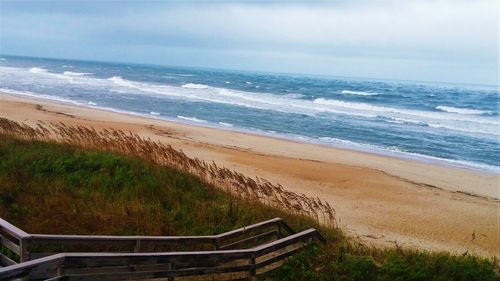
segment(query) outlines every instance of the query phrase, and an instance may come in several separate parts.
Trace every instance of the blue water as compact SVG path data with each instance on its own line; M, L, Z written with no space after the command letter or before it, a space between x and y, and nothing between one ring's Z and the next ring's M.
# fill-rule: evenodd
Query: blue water
M0 60L0 91L74 103L79 105L120 111L206 126L221 127L226 129L252 132L310 142L442 163L490 171L500 172L499 128L500 120L498 114L499 89L494 86L485 86L392 81L330 77L321 77L159 66L2 56Z

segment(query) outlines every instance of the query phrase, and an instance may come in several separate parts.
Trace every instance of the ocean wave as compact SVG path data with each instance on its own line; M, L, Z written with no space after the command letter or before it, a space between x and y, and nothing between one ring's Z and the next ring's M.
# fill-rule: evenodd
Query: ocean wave
M63 75L72 76L83 76L92 75L92 73L87 73L75 72L69 71L65 71L64 70Z
M41 73L47 73L48 71L47 69L38 67L33 67L29 69L29 72L38 74Z
M461 108L445 106L437 106L436 109L446 112L453 113L471 115L479 115L488 113L488 111L479 110L475 109Z
M500 136L500 134L497 130L493 131L488 128L484 128L475 126L468 126L452 125L436 123L427 123L428 126L432 128L441 129L446 129L454 131L459 131L469 133L477 134L477 133L481 134L492 135Z
M151 111L150 114L152 115L156 115L157 116L161 114L158 112Z
M4 88L0 88L0 92L6 93L8 94L25 96L33 98L38 99L50 100L63 103L68 103L78 105L82 105L81 103L76 101L59 97L51 95L41 94L29 91L21 91L10 89Z
M190 83L182 85L185 87L127 80L119 76L115 76L105 79L83 75L72 76L50 73L43 69L35 69L0 67L0 74L6 74L19 73L13 78L8 78L20 80L26 78L27 83L36 83L35 76L44 76L39 85L45 85L49 83L59 86L69 81L87 89L97 90L112 93L146 95L169 98L175 100L184 100L211 103L216 103L262 110L267 110L295 114L301 114L315 118L319 116L329 118L333 115L355 116L370 119L377 122L381 121L400 124L415 125L420 126L425 125L431 128L453 130L463 133L475 133L499 136L500 132L497 128L500 124L497 117L447 112L429 111L377 105L367 103L343 101L334 99L318 98L310 100L291 95L279 95L267 93L258 93ZM194 86L197 90L193 90L193 85L203 85L201 86ZM27 71L33 75L26 75Z
M401 124L419 125L426 125L428 124L419 120L410 119L402 118L392 117L387 120L386 121L390 123Z
M209 121L207 121L202 119L199 119L195 117L187 117L179 115L177 115L177 118L189 121L201 123L205 123Z
M91 101L87 101L89 102L86 104L93 106L95 106L97 104Z
M377 145L357 142L331 137L319 137L318 139L320 144L329 144L344 148L352 149L365 152L374 153L407 159L429 162L430 163L436 163L448 165L455 167L474 169L484 171L488 171L496 173L500 173L500 167L492 165L473 162L462 160L449 159L417 153L412 152L405 148L397 146L393 146L385 147Z
M2 58L0 58L0 61L6 61L8 59Z
M200 84L190 83L188 83L181 86L181 87L185 88L194 89L206 89L210 87L208 85Z
M229 123L223 122L218 122L218 124L228 127L233 127L234 125Z
M195 76L194 74L190 74L174 73L165 73L166 76L172 76L187 77L191 77Z
M342 90L341 92L342 94L346 94L362 96L372 96L379 95L379 93L371 92L360 91L346 90Z
M295 99L299 99L304 97L304 95L299 93L291 93L283 95L283 97Z
M361 144L348 140L331 137L319 137L318 140L329 143L344 144L360 146Z
M73 78L88 76L92 74L93 73L86 73L67 71L62 72L64 73L59 73L51 72L47 69L39 67L31 67L33 68L29 68L28 72L37 75L54 77L55 78L63 79L67 80L64 82L77 83L79 82Z
M379 116L382 115L382 116L391 118L395 117L410 116L419 117L427 119L432 119L454 121L460 121L491 125L500 125L498 121L493 118L470 116L462 116L458 114L450 113L444 113L418 110L394 107L388 107L364 103L348 102L339 100L335 100L320 98L316 98L313 103L328 106L330 106L334 109L343 109L356 110L358 111L375 113ZM425 122L425 120L420 120L421 122Z
M120 76L111 76L113 77L106 79L120 86L141 90L142 90L142 88L138 86L133 82L129 80L124 79Z

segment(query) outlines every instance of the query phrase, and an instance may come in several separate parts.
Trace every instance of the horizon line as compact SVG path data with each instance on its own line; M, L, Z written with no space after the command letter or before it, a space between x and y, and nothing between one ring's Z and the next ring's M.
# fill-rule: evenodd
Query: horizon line
M189 68L206 70L229 71L256 73L279 75L289 75L287 76L297 75L306 77L327 78L337 78L358 79L362 79L382 81L404 82L417 83L440 84L458 85L481 86L500 88L500 81L497 81L497 84L476 83L468 82L433 81L419 80L412 80L389 78L372 77L350 76L325 74L294 72L279 72L259 70L248 70L232 68L223 68L202 66L182 65L160 64L140 62L113 61L109 60L89 59L82 59L57 57L25 55L7 54L0 53L0 56L27 58L47 59L52 60L60 60L103 63L114 64L128 64L148 66L183 68Z

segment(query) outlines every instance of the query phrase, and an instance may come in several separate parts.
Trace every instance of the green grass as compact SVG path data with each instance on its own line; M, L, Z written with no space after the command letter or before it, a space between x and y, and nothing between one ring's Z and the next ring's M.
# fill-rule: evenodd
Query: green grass
M316 245L295 256L279 269L260 278L267 280L500 280L497 262L468 255L456 257L446 253L433 253L396 249L378 249L361 247L350 241L339 230L320 226L309 218L288 214L264 205L235 198L209 186L197 178L176 170L152 164L146 161L114 153L91 151L60 144L20 141L0 135L0 216L28 232L37 233L130 235L203 235L219 233L275 217L283 217L290 225L298 230L310 227L318 228L328 241L327 245Z

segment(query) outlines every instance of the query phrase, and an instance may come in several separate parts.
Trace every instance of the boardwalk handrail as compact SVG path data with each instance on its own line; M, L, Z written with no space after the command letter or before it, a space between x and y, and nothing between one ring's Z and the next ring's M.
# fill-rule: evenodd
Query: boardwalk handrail
M145 253L62 253L6 267L0 269L0 280L23 277L36 278L46 278L46 274L50 273L52 278L58 278L75 276L79 279L97 280L104 276L111 279L132 278L152 278L196 275L237 272L249 272L249 275L255 275L258 269L265 266L283 259L300 249L303 243L309 244L314 237L324 242L324 238L313 228L249 249L177 252ZM234 260L247 260L245 264L219 265L219 263L227 262ZM206 264L200 267L191 266L201 262L212 262L212 266ZM90 273L78 274L77 269L91 269ZM156 270L148 272L147 267L152 265L156 265ZM299 243L298 247L294 249L287 249L287 247ZM277 254L268 258L264 256L271 253ZM184 265L174 269L175 264ZM142 271L141 266L146 266Z
M98 235L67 235L29 234L0 218L0 244L7 248L17 255L18 255L21 262L27 261L33 258L50 255L52 253L38 254L34 253L30 254L28 251L28 244L40 244L47 243L70 244L103 243L117 245L129 244L133 247L132 251L137 252L142 252L141 247L146 243L154 244L177 243L206 244L211 244L214 249L227 249L239 246L245 243L268 238L272 236L282 237L284 235L283 230L289 233L294 233L293 229L289 226L280 218L275 218L237 229L216 235L196 236L120 236ZM277 227L278 230L237 241L229 241L230 240L239 236L265 229L270 227ZM16 262L6 256L0 253L0 266L11 265ZM3 230L4 231L18 241L13 241L2 235ZM228 240L229 244L224 245Z
M12 236L18 239L24 239L29 237L31 235L11 224L7 221L1 218L0 219L0 228L7 233Z
M294 231L280 218L274 218L259 223L222 233L217 235L193 236L123 236L101 235L63 235L41 234L28 234L31 241L39 243L50 243L54 242L61 243L76 243L83 242L81 243L94 242L124 242L129 241L134 242L138 240L152 242L165 242L169 241L176 242L182 241L191 242L215 242L218 238L221 242L240 235L272 226L281 226L290 233Z

